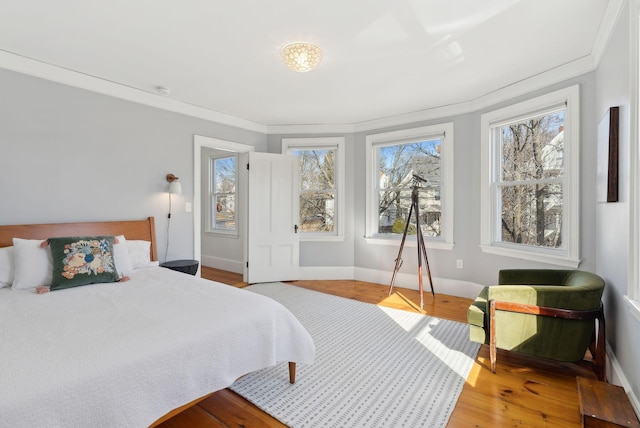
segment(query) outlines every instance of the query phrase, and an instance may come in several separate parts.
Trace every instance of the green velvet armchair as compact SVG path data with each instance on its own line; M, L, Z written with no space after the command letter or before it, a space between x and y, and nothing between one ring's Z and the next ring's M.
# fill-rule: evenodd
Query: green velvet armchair
M605 380L605 326L601 300L605 285L604 280L595 274L578 270L512 269L499 271L499 285L485 287L469 308L467 317L470 328L470 340L490 345L491 369L495 374L496 348L563 362L575 362L583 359L588 348L594 359L594 371L599 379ZM596 336L596 319L599 330Z

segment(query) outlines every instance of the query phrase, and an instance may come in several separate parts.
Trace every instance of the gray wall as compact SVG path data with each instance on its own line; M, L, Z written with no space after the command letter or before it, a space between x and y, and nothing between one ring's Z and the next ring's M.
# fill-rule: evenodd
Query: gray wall
M497 272L503 268L551 268L558 267L529 261L483 253L480 248L480 171L481 165L480 118L483 113L514 103L576 84L580 85L581 109L580 149L581 187L581 243L580 252L582 260L580 269L595 271L595 216L593 208L595 197L592 191L583 191L595 188L596 142L594 127L595 114L594 110L595 84L595 73L590 73L476 112L438 119L344 135L347 141L347 213L354 213L348 224L345 242L305 242L301 243L301 266L353 266L358 269L389 273L389 280L398 252L398 245L371 245L365 239L365 140L367 135L452 121L454 125L455 144L454 153L454 239L455 245L453 251L428 249L427 253L432 275L436 278L451 279L458 281L460 287L465 287L464 282L475 284L491 284L497 282ZM404 261L400 272L415 275L417 271L417 256L415 247L406 246L402 257ZM318 135L268 135L268 151L280 154L282 137L309 137ZM464 269L456 269L456 259L463 259ZM469 294L464 290L460 290L460 295Z
M581 124L580 135L581 200L580 204L581 240L580 251L582 262L579 268L591 271L595 270L595 241L593 234L595 223L593 210L595 179L596 154L594 119L595 73L589 73L576 78L472 113L407 125L402 128L414 127L452 121L454 125L454 250L426 249L433 277L454 279L473 283L490 284L496 283L498 271L503 268L559 268L556 266L484 253L480 250L480 219L481 215L480 184L481 153L480 122L482 113L576 84L580 85ZM372 269L381 269L384 265L391 272L398 252L398 246L369 245L364 238L364 224L356 223L355 266ZM401 128L397 127L359 133L355 139L355 218L365 218L365 139L368 134L390 131ZM404 248L402 272L417 273L417 256L415 248ZM463 269L456 269L456 259L463 259Z
M0 192L0 224L17 224L51 222L114 220L155 217L160 261L165 259L168 205L166 174L173 173L180 177L184 194L173 197L169 259L193 258L193 214L185 212L185 202L193 202L193 135L197 134L252 145L259 151L266 151L266 137L262 134L185 116L5 70L0 69Z
M257 151L279 153L282 135L265 135L161 110L0 69L0 224L130 219L156 216L160 258L164 260L168 205L165 175L170 172L180 176L184 194L175 198L172 218L170 258L193 258L193 219L183 206L193 198L193 134L253 145ZM634 357L640 354L640 346L633 336L639 325L629 313L622 299L627 290L629 188L628 183L629 133L629 24L625 15L620 23L597 71L480 111L403 126L410 127L453 120L455 136L455 248L451 251L429 250L429 258L434 276L484 284L495 283L499 269L507 267L554 267L511 258L485 254L479 249L480 233L480 116L483 112L574 84L580 84L581 114L581 269L599 272L607 280L606 309L609 320L609 342L636 395L640 393L640 371ZM365 138L367 134L391 131L396 127L346 135L346 215L345 240L341 242L302 242L300 260L303 267L340 266L391 272L398 248L391 246L369 245L364 239L365 187ZM597 124L608 106L622 105L621 140L621 202L614 204L595 204L596 143ZM417 270L415 253L407 250L402 271L412 273ZM455 259L464 259L464 269L455 269Z
M173 197L169 258L193 257L193 227L191 214L185 212L184 203L193 199L193 134L253 145L257 150L279 153L282 135L265 135L161 110L0 69L0 109L2 124L0 128L0 175L2 179L0 220L1 224L87 220L121 219L156 216L160 258L164 259L168 205L165 176L169 171L181 177L183 195ZM428 254L433 276L485 284L494 283L501 267L536 267L540 264L482 253L479 248L480 226L479 172L480 168L480 116L485 110L449 118L409 124L403 128L453 120L455 135L455 246L452 251L430 250ZM341 266L391 272L398 250L396 246L368 245L364 239L365 187L365 138L367 134L390 131L397 127L346 135L346 211L345 240L340 242L301 242L300 262L303 267ZM595 181L594 74L590 73L531 95L517 98L512 102L578 83L581 87L581 168L582 172L581 219L583 269L595 270L595 220L593 191ZM417 269L416 249L406 248L402 271L413 274ZM455 269L455 259L464 259L464 269Z
M580 268L590 271L595 271L595 215L594 211L595 197L593 190L595 186L596 145L594 100L595 96L595 73L590 73L476 112L438 119L344 135L347 140L347 212L348 222L345 242L305 242L301 243L301 266L353 266L357 269L388 272L389 280L398 252L398 245L371 245L365 239L365 140L367 135L452 121L454 125L455 144L454 187L454 250L427 249L430 267L433 277L458 280L460 287L465 287L464 282L475 284L491 284L497 282L497 272L503 268L553 268L557 266L483 253L480 248L480 173L481 163L480 118L483 113L517 102L573 85L580 84L581 123L580 136L581 199L580 203L581 239L580 253L582 261ZM404 262L400 272L416 275L417 270L417 256L415 247L406 246L402 257ZM268 135L268 150L278 154L281 150L281 139L293 135ZM456 259L463 259L464 269L456 269ZM309 137L318 135L298 135L294 137ZM460 295L466 295L465 290L460 290Z
M594 204L593 208L596 214L596 272L606 280L607 286L605 293L605 312L607 319L607 340L627 380L614 378L615 383L624 383L632 388L636 398L640 396L640 365L637 360L640 353L640 343L637 339L639 323L632 315L623 296L628 294L628 285L631 280L628 276L628 263L638 263L630 257L629 248L632 230L630 226L630 164L631 152L630 148L631 110L631 92L634 86L630 85L631 79L638 77L632 75L630 35L631 25L637 25L637 17L630 18L628 2L596 72L596 86L594 126L600 121L608 109L613 106L620 106L619 165L619 202Z

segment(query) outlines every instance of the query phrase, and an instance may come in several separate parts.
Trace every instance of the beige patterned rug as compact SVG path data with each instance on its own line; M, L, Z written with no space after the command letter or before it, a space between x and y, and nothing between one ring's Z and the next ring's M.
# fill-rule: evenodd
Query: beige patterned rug
M317 348L316 362L312 365L299 365L295 385L288 384L288 365L284 364L252 373L238 380L231 389L290 427L445 427L452 412L479 348L479 344L469 341L466 324L383 307L304 289L281 283L268 283L249 286L247 290L268 296L280 302L296 315L312 336Z

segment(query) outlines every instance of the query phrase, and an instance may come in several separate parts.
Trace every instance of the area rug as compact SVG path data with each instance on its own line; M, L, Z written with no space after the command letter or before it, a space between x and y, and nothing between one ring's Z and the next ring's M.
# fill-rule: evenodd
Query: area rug
M308 330L315 342L317 354L314 365L298 365L296 384L288 384L288 364L282 364L255 372L241 378L230 388L283 423L293 428L312 427L445 427L452 412L479 348L479 344L469 341L466 324L378 306L309 290L281 283L267 283L249 286L244 289L268 296L280 302L290 310Z

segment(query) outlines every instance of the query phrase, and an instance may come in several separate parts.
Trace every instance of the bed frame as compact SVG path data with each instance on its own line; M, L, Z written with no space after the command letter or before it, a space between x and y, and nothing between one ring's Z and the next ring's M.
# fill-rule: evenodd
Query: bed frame
M150 256L152 261L158 261L154 217L148 217L147 219L141 220L110 221L104 222L85 222L19 225L12 225L0 226L0 247L5 247L13 245L12 240L14 237L26 239L46 239L52 237L77 236L108 235L123 235L130 240L145 240L151 242Z
M26 239L46 239L52 237L75 236L108 235L124 235L129 240L145 240L151 242L150 256L152 261L158 260L154 216L141 220L110 221L102 222L84 222L16 225L8 225L0 226L0 247L12 246L14 237ZM151 427L156 426L213 394L212 392L170 412L156 421ZM289 378L291 384L295 383L296 363L289 362Z

